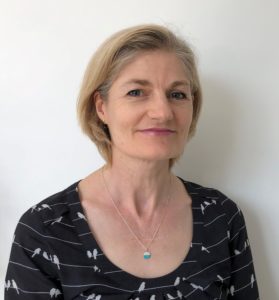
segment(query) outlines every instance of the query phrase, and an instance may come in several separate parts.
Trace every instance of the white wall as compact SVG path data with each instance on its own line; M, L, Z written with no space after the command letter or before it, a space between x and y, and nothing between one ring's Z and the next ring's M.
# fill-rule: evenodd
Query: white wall
M278 75L279 65L278 19L279 2L275 0L213 0L209 1L193 0L148 0L132 1L128 0L108 1L84 0L80 1L0 0L0 140L1 144L0 169L0 227L1 245L0 270L1 284L4 279L13 233L19 217L31 205L81 179L103 163L95 148L79 130L75 115L75 102L84 69L92 53L103 39L123 27L145 22L155 22L168 25L188 39L195 46L199 59L199 65L204 93L204 106L197 134L188 146L180 166L176 168L177 173L187 179L220 189L238 203L245 213L262 299L278 299L278 263L279 243L277 228L279 227L278 205L279 135L278 113L279 109Z

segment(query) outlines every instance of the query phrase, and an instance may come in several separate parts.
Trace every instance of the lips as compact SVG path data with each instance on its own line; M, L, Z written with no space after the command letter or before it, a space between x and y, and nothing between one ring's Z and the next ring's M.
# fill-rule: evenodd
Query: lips
M166 128L149 128L147 129L141 130L139 131L146 132L156 132L161 133L159 132L165 133L163 132L168 133L172 133L176 131Z
M169 136L174 134L175 132L176 131L166 128L146 128L148 129L140 130L139 132L147 136Z

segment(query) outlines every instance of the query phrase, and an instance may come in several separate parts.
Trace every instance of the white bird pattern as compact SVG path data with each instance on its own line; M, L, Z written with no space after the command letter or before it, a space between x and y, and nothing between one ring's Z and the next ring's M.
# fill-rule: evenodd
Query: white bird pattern
M51 262L57 266L58 270L60 270L60 262L58 256L54 254L54 255L49 254L45 251L44 250L42 255L46 260ZM42 251L40 250L39 252L39 248L37 249L35 249L34 253L38 254ZM32 258L34 255L33 253Z
M201 249L201 251L206 251L204 252L210 253L210 252L206 247L202 246Z
M60 270L59 260L57 256L55 255L53 255L52 257L52 261L56 266L57 264L57 268Z
M51 298L58 298L56 297L62 294L60 290L55 288L52 288L49 293Z
M42 209L47 209L52 210L52 208L47 204L43 204L41 205Z
M45 250L43 253L43 256L46 260L51 261L51 256L48 256L48 254Z
M38 211L38 212L45 209L52 210L52 208L47 204L42 204L42 205L38 207L38 205L36 205L32 206L31 211L32 214L34 211Z
M4 288L6 288L8 290L11 286L11 281L9 280L6 281L8 282L5 282Z
M102 296L100 295L95 295L95 293L91 294L85 298L87 299L85 300L100 300Z
M65 198L52 199L41 204L34 205L29 212L31 222L26 214L19 224L21 227L14 236L13 247L13 255L9 264L11 269L5 280L5 293L12 295L24 295L28 298L29 294L34 294L37 299L63 299L64 289L66 290L70 284L73 292L75 287L83 300L100 300L108 295L113 296L113 288L120 298L134 300L183 299L188 297L198 299L204 295L209 295L216 299L226 299L226 290L228 295L241 297L245 293L250 294L246 299L257 299L257 283L251 261L251 256L245 261L246 254L250 249L241 211L227 198L221 198L216 201L217 197L211 194L207 198L205 189L200 196L198 191L191 191L196 198L193 204L193 224L195 228L190 246L191 250L186 258L172 275L161 281L136 280L132 277L130 278L120 270L104 261L105 255L95 242L94 236L87 234L90 232L85 215L78 201L71 196L69 200L71 205L68 206L69 213L65 213L65 204L68 200L64 193ZM45 281L40 285L40 276L45 276L50 267L57 275L63 288L59 289L49 280L49 285L44 285ZM24 286L24 281L29 280L28 272L33 272L32 276L38 276L38 283L33 288L30 282ZM209 282L204 282L208 268L210 272ZM60 275L68 272L67 282ZM76 221L75 226L59 226L59 223L64 225L71 224ZM221 287L214 291L212 284ZM123 286L118 286L117 276ZM17 275L18 269L22 270L21 275ZM230 269L238 272L229 273ZM143 264L151 262L143 260ZM42 272L38 272L38 268L42 268ZM93 242L86 243L90 238ZM24 259L23 255L28 256L28 259ZM203 224L208 224L204 228Z
M145 282L142 282L138 290L138 292L142 292L145 288Z
M234 296L235 288L236 287L232 286L230 288L230 293L233 297Z
M92 258L93 257L95 261L97 259L98 251L99 250L95 249L92 251L92 254L90 250L87 250L87 254L88 258Z
M36 248L34 251L32 257L31 255L32 259L35 255L39 255L41 251L41 248Z
M177 291L177 295L179 299L182 299L183 298L183 294L178 290Z
M96 271L101 272L101 270L98 266L94 265L93 268L95 272L98 272Z
M86 221L86 217L84 216L85 215L80 212L77 212L77 215L79 219L82 219Z
M174 283L174 286L176 286L180 284L180 277L177 277Z
M32 206L31 210L31 214L32 212L33 214L34 210L37 210L37 205L33 205L35 206Z
M203 291L203 287L195 284L194 283L190 283L190 284L194 289L198 289L202 291Z
M15 281L15 280L12 279L11 282L12 282L12 286L15 290L16 289L17 294L19 294L19 290L17 285Z
M234 251L235 255L238 255L242 253L239 251L239 250L235 249Z
M60 223L61 222L63 217L62 216L56 219L52 222L51 221L51 225L54 225L56 223Z
M204 208L203 204L199 205L201 206L201 211L203 215L204 213L205 208Z
M211 202L207 201L203 201L203 204L200 204L202 214L204 214L206 208L214 204L215 204L216 206L217 202L216 200L211 200Z

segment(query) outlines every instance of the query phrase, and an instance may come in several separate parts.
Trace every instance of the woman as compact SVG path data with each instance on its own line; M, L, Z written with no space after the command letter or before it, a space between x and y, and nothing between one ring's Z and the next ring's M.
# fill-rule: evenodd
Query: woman
M140 299L259 299L252 257L243 216L236 204L218 191L186 181L170 172L172 167L182 154L187 141L194 133L201 106L201 90L193 53L186 43L166 28L158 25L142 25L123 30L113 35L97 50L86 71L78 102L78 117L83 130L97 146L106 162L105 166L60 192L44 200L25 213L17 226L6 278L5 299Z

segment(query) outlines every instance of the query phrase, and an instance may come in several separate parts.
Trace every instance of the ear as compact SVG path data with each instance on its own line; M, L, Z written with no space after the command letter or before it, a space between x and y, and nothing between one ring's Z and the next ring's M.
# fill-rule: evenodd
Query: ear
M94 97L93 97L96 110L96 112L99 118L105 123L107 118L105 101L103 99L100 94L101 93L97 91L94 93Z

